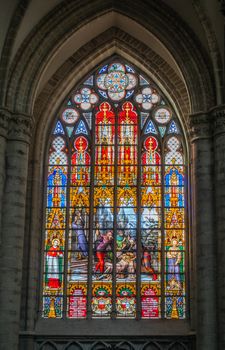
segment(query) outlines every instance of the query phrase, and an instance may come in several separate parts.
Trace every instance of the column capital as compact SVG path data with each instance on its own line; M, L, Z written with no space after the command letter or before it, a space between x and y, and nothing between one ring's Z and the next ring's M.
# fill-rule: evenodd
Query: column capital
M225 105L220 105L215 107L210 111L213 118L214 128L214 134L215 136L221 134L225 133Z
M212 117L209 113L205 112L197 112L199 113L191 114L189 117L189 123L188 121L189 127L189 133L191 141L192 142L199 139L208 139L212 137L213 126Z
M11 115L11 114L7 109L1 108L0 108L0 136L2 136L6 138L7 137L9 122Z
M9 123L8 134L8 139L11 140L15 140L22 141L26 143L30 143L34 122L33 117L24 114L18 113L13 113L11 116Z

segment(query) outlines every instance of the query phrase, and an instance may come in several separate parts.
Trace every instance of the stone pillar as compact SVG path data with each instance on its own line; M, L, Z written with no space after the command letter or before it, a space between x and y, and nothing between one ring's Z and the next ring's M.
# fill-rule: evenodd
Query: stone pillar
M193 213L193 233L195 242L196 264L196 315L197 347L198 350L217 350L216 304L216 269L215 242L214 209L215 205L213 179L213 145L212 132L213 128L211 116L205 113L199 113L190 116L190 128L192 160L192 181L191 186Z
M6 140L8 128L9 115L8 111L4 109L0 109L0 245L1 247L2 239L1 227L2 221L2 213L3 197L3 193L5 181L5 158Z
M0 288L0 313L5 317L0 317L0 350L7 350L18 349L19 333L22 274L23 247L24 241L25 217L25 208L27 180L28 158L29 146L32 123L32 118L22 115L11 115L9 122L8 140L6 147L6 174L4 187L2 215L2 238L0 272L1 285Z
M215 164L215 171L214 175L215 181L216 207L216 219L217 237L215 234L214 238L217 244L217 288L218 294L217 298L218 302L217 304L218 314L219 346L218 349L225 350L225 105L219 106L212 110L212 114L214 122L214 130Z

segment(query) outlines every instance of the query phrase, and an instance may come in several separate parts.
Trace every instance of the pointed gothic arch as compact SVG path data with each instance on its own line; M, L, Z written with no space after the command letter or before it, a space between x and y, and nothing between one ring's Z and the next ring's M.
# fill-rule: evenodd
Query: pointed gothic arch
M93 318L142 318L146 319L168 318L186 318L186 264L187 210L186 202L187 194L185 162L186 154L181 124L166 99L153 82L126 61L117 56L86 77L81 85L74 90L59 111L52 133L47 166L47 182L45 189L46 212L45 216L43 288L43 318L62 318L63 312L69 318L87 318L88 309Z

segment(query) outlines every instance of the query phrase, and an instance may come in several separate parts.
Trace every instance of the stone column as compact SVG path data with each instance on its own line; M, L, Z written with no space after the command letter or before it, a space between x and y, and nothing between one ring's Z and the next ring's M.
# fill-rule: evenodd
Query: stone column
M190 116L190 128L192 160L192 181L191 186L193 214L193 232L195 244L196 262L196 274L195 278L196 284L196 316L197 346L197 350L217 350L216 306L216 291L215 242L214 209L215 205L213 179L213 145L212 132L213 128L211 116L206 113L199 113Z
M29 146L32 123L32 119L27 116L14 114L10 116L9 125L8 139L6 147L6 173L3 196L2 225L2 241L1 252L0 275L1 282L0 291L0 312L3 317L0 317L0 350L7 350L18 349L19 332L22 273L23 250L25 222L25 208L27 180L28 158Z
M8 111L4 109L0 109L0 245L1 247L2 237L1 231L2 217L2 210L3 192L5 181L5 158L6 140L8 128L9 115Z
M212 110L212 114L214 122L214 130L215 164L215 171L214 175L215 183L216 205L216 219L217 237L215 234L214 239L217 244L217 288L218 294L217 298L218 302L217 305L218 313L219 345L218 349L225 350L225 105L219 106Z

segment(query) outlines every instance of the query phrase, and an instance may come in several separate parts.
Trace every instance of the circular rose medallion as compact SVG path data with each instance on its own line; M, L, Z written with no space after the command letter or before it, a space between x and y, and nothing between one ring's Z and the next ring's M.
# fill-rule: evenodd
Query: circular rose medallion
M159 108L155 111L154 116L155 120L159 123L161 124L165 124L168 123L168 122L171 118L172 114L170 110L164 107L163 108Z
M62 118L67 124L71 124L75 123L79 116L79 114L75 109L69 108L65 110L64 111L62 114Z
M105 87L111 92L115 93L119 93L124 91L128 84L128 77L123 72L115 71L117 72L112 72L107 75L105 79Z

